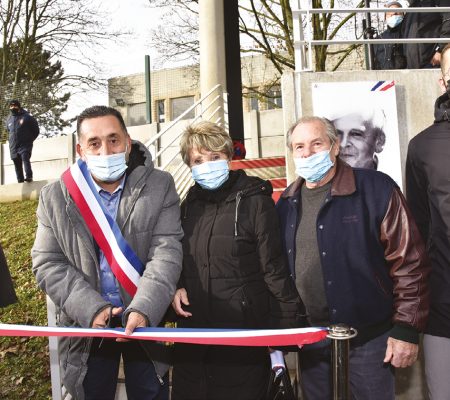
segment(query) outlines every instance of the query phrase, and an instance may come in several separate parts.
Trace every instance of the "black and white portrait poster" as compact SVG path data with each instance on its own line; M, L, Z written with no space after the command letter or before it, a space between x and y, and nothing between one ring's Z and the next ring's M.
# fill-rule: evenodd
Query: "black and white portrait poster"
M312 83L312 91L313 111L316 116L325 117L332 121L337 129L340 140L340 157L353 167L370 168L379 170L389 175L402 187L402 178L400 152L395 85L394 81L363 81L359 82L334 82Z

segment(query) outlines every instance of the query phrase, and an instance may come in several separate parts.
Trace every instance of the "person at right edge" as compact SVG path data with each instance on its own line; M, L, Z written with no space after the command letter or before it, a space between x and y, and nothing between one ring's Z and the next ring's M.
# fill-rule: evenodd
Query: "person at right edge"
M359 334L350 341L349 364L349 377L352 400L395 400L394 368L408 367L416 361L418 353L419 332L424 329L429 308L428 277L430 268L420 234L398 186L388 175L371 169L353 168L338 158L340 144L335 127L328 119L316 117L303 117L287 133L287 144L293 155L298 179L285 190L277 204L287 260L306 310L308 321L313 326L326 326L342 323L356 329ZM329 400L333 398L330 341L328 340L305 346L299 351L299 363L306 400Z
M441 400L450 398L450 381L447 374L450 369L450 201L450 48L449 44L442 50L441 67L442 76L439 81L443 94L436 100L434 123L411 140L408 147L406 167L406 193L408 202L427 247L432 269L430 281L431 302L429 320L425 331L424 340L425 371L430 400Z
M401 27L401 38L417 39L432 38L450 38L450 13L434 12L413 12L405 14ZM441 52L446 43L408 43L404 45L404 52L408 69L418 69L439 67L441 60ZM437 7L450 7L450 0L412 0L409 6L414 8Z

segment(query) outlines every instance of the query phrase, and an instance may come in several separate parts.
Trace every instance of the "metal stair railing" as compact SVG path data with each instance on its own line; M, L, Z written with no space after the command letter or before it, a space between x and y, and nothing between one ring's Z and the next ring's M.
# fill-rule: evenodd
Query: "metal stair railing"
M195 123L201 120L208 120L216 123L228 129L227 97L221 85L219 84L215 86L201 98L174 120L166 127L155 135L148 141L145 144L150 150L155 149L152 153L156 167L169 172L173 175L177 191L181 199L183 199L192 183L190 169L183 162L180 155L178 144L183 131L179 126L188 114L194 111L195 116L189 123ZM168 137L175 132L174 137L169 139L167 143L161 144L162 139Z
M313 8L312 4L312 0L291 0L292 13L293 17L294 51L295 55L295 71L313 71L313 46L340 44L376 44L399 43L448 43L450 38L407 38L385 39L336 39L314 40L313 35L312 14L324 14L381 13L385 13L393 10L389 8L339 8L323 9ZM406 8L404 7L400 9L402 13L435 13L450 12L450 7L412 7ZM303 27L302 18L305 15L305 21Z

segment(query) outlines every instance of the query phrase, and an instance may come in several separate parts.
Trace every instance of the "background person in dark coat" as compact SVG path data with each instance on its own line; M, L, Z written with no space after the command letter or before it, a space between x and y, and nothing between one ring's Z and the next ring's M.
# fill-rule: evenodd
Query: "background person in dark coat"
M374 69L379 70L402 69L406 68L406 59L403 53L403 48L402 44L394 43L389 43L387 44L375 44L374 47L375 58ZM384 6L393 10L386 13L385 18L387 29L378 37L381 39L397 39L401 37L401 28L404 17L404 14L401 9L403 5L397 1L390 1Z
M450 205L449 200L450 192L450 75L450 48L449 44L442 51L441 67L442 75L440 82L444 94L435 101L435 119L433 124L413 138L409 143L406 166L406 192L408 202L427 247L432 269L431 273L430 286L431 301L429 318L424 337L425 370L430 400L448 399L450 395L450 381L447 376L450 368Z
M17 298L13 286L12 280L8 268L6 259L1 245L0 246L0 307L5 307L17 301Z
M11 100L9 106L11 113L6 122L6 127L9 133L9 137L10 155L15 167L17 180L20 184L25 181L30 182L33 180L33 175L30 161L34 140L39 136L39 127L37 121L29 112L22 108L20 102L17 100ZM24 175L24 169L25 171L25 178Z
M191 188L181 207L181 219L184 232L183 245L183 270L172 305L180 317L178 327L219 328L287 328L301 325L301 303L293 281L289 275L281 250L281 239L276 211L271 196L272 188L269 182L246 175L243 170L229 171L229 162L233 155L232 138L219 126L207 121L186 129L181 141L181 152L184 161L191 169L196 184ZM206 346L176 344L174 358L172 400L188 399L195 400L255 400L264 398L269 380L270 360L268 349L264 347Z
M450 13L433 13L429 12L415 13L406 13L405 17L402 24L401 35L402 38L450 38ZM441 52L446 43L434 44L436 43L425 43L415 44L409 43L404 45L404 51L407 61L407 69L431 68L440 66ZM412 0L409 7L433 7L437 6L444 7L450 7L450 0Z

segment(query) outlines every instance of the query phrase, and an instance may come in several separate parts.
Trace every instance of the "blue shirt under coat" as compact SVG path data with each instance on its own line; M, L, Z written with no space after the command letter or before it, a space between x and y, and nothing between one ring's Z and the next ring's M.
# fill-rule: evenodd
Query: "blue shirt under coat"
M118 283L102 250L100 248L99 251L100 281L101 294L104 299L109 302L115 307L124 307L124 305L120 295ZM125 182L125 175L124 175L115 191L111 193L103 189L94 181L93 181L101 199L102 203L114 220L116 219L120 200L123 190Z

